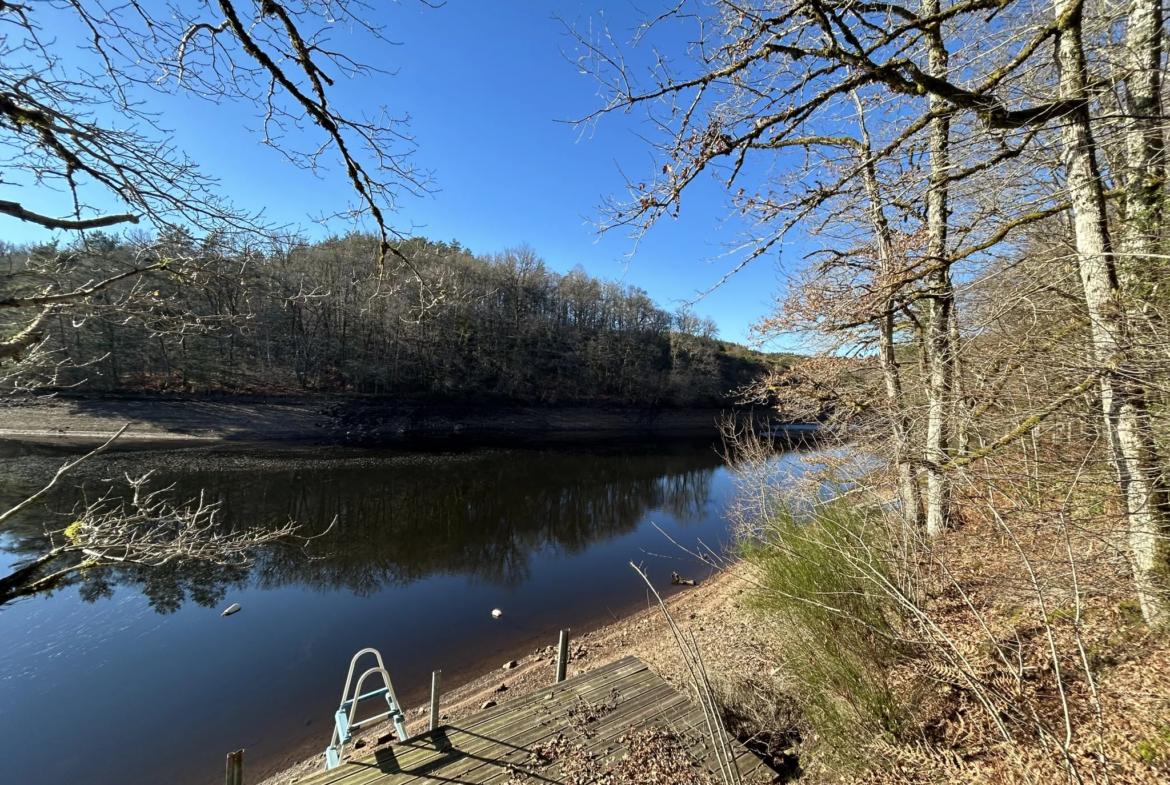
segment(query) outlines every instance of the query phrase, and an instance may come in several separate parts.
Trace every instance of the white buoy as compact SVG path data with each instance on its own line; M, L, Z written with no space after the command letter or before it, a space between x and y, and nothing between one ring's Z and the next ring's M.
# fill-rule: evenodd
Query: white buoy
M497 608L492 610L491 614L493 618L499 618L503 615L501 610Z
M236 613L241 610L241 606L238 604L232 604L226 609L221 613L221 616L228 616Z

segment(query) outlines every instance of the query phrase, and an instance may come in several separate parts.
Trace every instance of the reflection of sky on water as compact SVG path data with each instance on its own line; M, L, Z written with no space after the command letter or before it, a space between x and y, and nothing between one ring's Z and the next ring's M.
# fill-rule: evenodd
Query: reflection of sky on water
M855 485L851 478L859 477L881 465L880 461L873 456L846 449L818 449L805 452L786 452L769 455L766 459L745 461L737 464L732 472L737 490L737 505L741 511L737 518L749 522L762 520L766 507L781 503L787 506L797 520L802 520L812 513L818 501L825 501L847 492Z

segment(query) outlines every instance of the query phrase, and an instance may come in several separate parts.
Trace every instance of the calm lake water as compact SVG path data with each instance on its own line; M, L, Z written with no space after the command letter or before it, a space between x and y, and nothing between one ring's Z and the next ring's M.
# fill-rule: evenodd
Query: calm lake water
M84 490L58 497L49 509L26 517L0 535L0 573L45 547L44 527L63 528L82 493L92 499L125 476L153 470L152 488L174 484L176 500L205 493L231 522L278 525L292 518L314 532L335 528L306 549L266 549L249 571L174 568L96 572L50 596L14 602L0 609L0 782L86 785L208 784L222 782L224 754L245 747L249 782L326 748L350 656L365 646L381 650L403 703L417 705L426 699L431 669L441 669L450 688L553 642L559 628L587 629L647 603L646 589L628 563L645 562L656 585L667 588L671 571L703 579L706 569L675 549L652 524L685 545L725 541L728 527L722 513L734 492L734 478L710 441L643 441L587 446L498 447L465 445L394 451L324 448L203 447L129 450L100 456L76 476ZM63 450L0 442L0 507L5 508L43 485L68 454ZM222 619L220 611L235 602L242 612Z

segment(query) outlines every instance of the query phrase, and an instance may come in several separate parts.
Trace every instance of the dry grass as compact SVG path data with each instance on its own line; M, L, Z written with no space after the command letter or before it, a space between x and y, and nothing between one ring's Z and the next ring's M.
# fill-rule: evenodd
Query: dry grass
M1106 478L1056 477L1032 484L1032 495L990 466L981 482L968 482L955 506L956 529L930 542L899 543L897 514L853 493L851 502L860 520L885 520L885 530L818 518L804 524L776 523L776 503L761 506L772 521L756 525L747 553L760 587L754 594L764 620L785 628L774 653L792 682L770 699L785 712L779 728L806 728L800 761L807 781L896 782L1153 784L1170 781L1170 640L1145 628L1134 598L1124 539ZM755 722L769 722L757 709Z
M1170 780L1170 648L1164 635L1153 634L1145 627L1136 608L1126 565L1108 517L1083 516L1078 522L1025 507L997 515L968 496L961 508L965 522L933 546L921 608L938 631L927 638L923 657L904 664L893 678L931 686L916 714L922 743L897 745L875 744L875 749L891 766L867 779L896 782L1040 783L1059 782L1159 783ZM942 656L944 634L954 650Z

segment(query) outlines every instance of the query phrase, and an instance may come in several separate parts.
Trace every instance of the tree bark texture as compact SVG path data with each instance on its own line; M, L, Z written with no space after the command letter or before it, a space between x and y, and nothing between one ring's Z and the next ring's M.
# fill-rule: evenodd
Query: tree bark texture
M949 517L951 490L949 479L941 467L947 463L948 455L950 400L953 354L950 323L953 315L954 295L947 258L948 220L949 216L948 193L950 118L947 100L933 94L930 98L930 108L934 116L930 123L929 152L930 171L927 192L927 264L934 267L927 280L929 323L927 327L928 385L928 403L925 454L927 478L927 533L933 536L945 531ZM929 73L936 78L945 79L948 71L948 57L940 26L936 24L926 30ZM924 16L939 14L940 0L928 0L924 5Z
M1157 252L1157 233L1161 225L1164 166L1164 149L1161 86L1163 15L1161 0L1133 0L1126 26L1124 98L1125 124L1126 184L1125 213L1120 264L1127 277L1141 281L1138 272Z
M1106 206L1091 127L1086 80L1087 69L1081 33L1081 16L1076 7L1082 0L1056 0L1056 14L1069 20L1060 31L1056 53L1061 98L1076 100L1076 108L1062 119L1062 140L1067 189L1072 206L1078 268L1089 315L1095 361L1109 372L1102 374L1100 392L1106 432L1124 500L1132 564L1143 615L1151 626L1165 626L1170 619L1165 593L1167 570L1167 522L1165 496L1145 403L1145 392L1127 371L1131 350L1126 310L1119 296L1118 276L1110 244Z
M893 438L894 460L898 474L899 492L904 522L918 532L925 522L920 488L911 456L910 426L894 344L895 323L895 304L892 289L886 296L878 322L879 336L879 360L890 408L890 425ZM858 101L862 142L863 174L879 258L879 286L889 286L886 282L894 272L893 245L889 225L883 210L883 203L867 127Z

